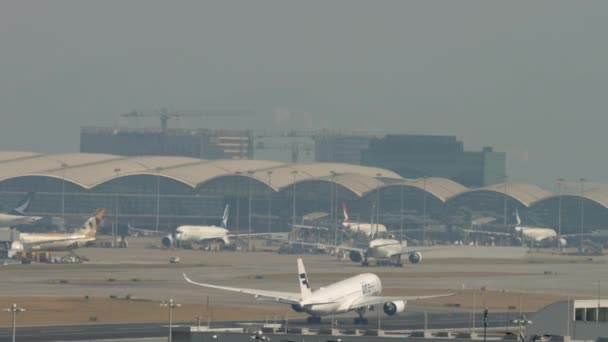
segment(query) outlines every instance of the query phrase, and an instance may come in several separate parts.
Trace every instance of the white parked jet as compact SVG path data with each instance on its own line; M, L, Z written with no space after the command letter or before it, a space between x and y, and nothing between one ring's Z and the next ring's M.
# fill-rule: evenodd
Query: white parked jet
M178 226L174 234L169 234L161 239L162 247L168 248L196 243L196 244L215 242L220 244L223 246L231 244L230 238L238 236L244 237L249 236L257 236L268 235L268 233L242 234L236 234L232 233L227 229L227 225L229 213L229 205L226 205L220 227L213 225L209 226L187 225Z
M528 226L523 226L517 210L516 213L516 225L513 227L514 233L484 231L478 230L464 230L466 233L471 233L500 236L513 236L521 240L522 244L526 244L531 247L541 245L556 246L558 239L557 232L552 228ZM571 234L569 235L562 235L559 241L560 247L564 247L568 244L564 236L575 236Z
M87 246L96 240L96 234L99 223L100 224L106 210L102 208L97 210L93 216L89 218L79 229L72 233L20 233L18 239L11 242L11 247L9 251L9 255L13 255L18 252L25 251L71 251L80 247Z
M18 202L17 206L8 213L0 213L0 227L13 227L18 225L27 224L31 224L41 219L41 217L33 216L26 216L25 212L29 209L33 197L33 193L28 193L22 200Z
M290 305L294 311L308 313L308 323L320 323L322 316L344 313L354 311L360 316L355 319L355 324L366 324L368 320L363 317L367 311L371 311L380 306L386 315L391 316L404 311L407 301L412 300L448 296L452 294L424 296L412 296L392 297L380 296L382 289L381 280L374 274L370 273L360 274L312 291L304 266L303 262L301 258L297 260L298 270L298 280L300 288L300 293L284 292L222 286L195 282L183 274L186 281L192 284L204 287L229 291L251 294L257 299L277 302Z
M379 223L377 224L358 222L351 222L347 210L345 203L342 203L344 219L342 223L343 227L348 229L354 233L360 233L364 234L369 237L372 237L387 232L387 227Z
M523 226L520 218L518 212L516 212L516 217L517 223L514 229L521 236L522 242L527 243L531 245L548 244L555 246L558 238L557 233L554 229L541 227ZM560 246L564 248L567 244L567 240L562 237L559 242Z
M209 226L189 225L182 225L177 228L174 234L170 234L162 238L161 242L164 247L169 248L175 246L181 246L187 244L197 243L218 242L225 245L230 244L229 236L229 232L227 228L227 224L229 212L229 205L226 205L220 227L213 225Z

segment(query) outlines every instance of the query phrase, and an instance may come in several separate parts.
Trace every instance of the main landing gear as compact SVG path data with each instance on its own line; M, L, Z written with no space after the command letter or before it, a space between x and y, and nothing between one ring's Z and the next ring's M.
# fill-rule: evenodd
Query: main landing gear
M307 319L307 323L310 324L321 324L321 317L319 316L309 316Z
M356 325L367 325L368 323L368 319L364 317L365 312L366 312L365 308L363 308L355 310L359 317L355 318L354 317L353 323Z

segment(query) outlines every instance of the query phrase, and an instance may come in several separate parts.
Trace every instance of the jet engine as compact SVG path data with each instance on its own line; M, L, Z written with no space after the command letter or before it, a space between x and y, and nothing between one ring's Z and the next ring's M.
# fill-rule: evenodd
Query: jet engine
M292 304L291 306L294 311L300 313L304 312L304 308L299 304Z
M8 258L13 258L19 253L20 253L25 250L25 249L22 243L18 241L14 241L10 243L10 248L7 253Z
M563 247L567 246L567 240L564 238L560 238L560 243L561 247Z
M174 246L174 240L172 235L170 234L168 234L168 235L162 238L161 242L162 246L166 248L170 248Z
M19 241L12 241L10 245L10 249L15 252L20 252L24 250L24 248L23 244Z
M383 312L389 316L392 316L405 310L406 302L407 301L393 301L391 302L386 302L383 306Z
M360 262L363 260L363 256L360 252L356 251L351 251L349 255L351 261L356 262Z
M422 259L422 254L419 252L413 252L408 255L408 259L411 264L415 264L419 263Z

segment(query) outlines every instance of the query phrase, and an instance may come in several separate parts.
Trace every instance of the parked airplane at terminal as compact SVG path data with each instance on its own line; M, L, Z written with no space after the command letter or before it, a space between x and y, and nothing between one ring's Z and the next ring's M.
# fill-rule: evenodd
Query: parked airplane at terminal
M387 230L386 226L379 223L375 224L374 223L352 222L350 220L345 203L342 203L344 219L342 223L343 227L348 229L355 233L362 233L369 237L372 237L379 234L385 233Z
M231 244L231 240L230 238L238 236L246 237L247 236L257 236L268 235L268 233L242 234L236 234L232 233L227 229L227 225L229 214L229 205L226 205L220 227L213 225L209 226L189 225L182 225L177 228L174 234L169 234L162 238L161 242L163 247L168 248L178 246L182 246L194 243L200 244L205 243L216 242L223 246Z
M521 240L522 244L526 244L530 246L537 246L541 245L556 246L558 239L558 235L556 231L551 228L531 226L523 226L518 212L516 210L516 224L513 228L515 234L502 232L494 232L475 230L464 230L465 232L472 233L477 233L491 235L514 236ZM567 245L567 240L563 237L567 235L563 235L559 240L559 244L562 248ZM573 236L571 233L566 236Z
M29 208L34 195L34 193L30 192L22 199L18 202L17 206L7 213L0 213L0 227L12 227L23 224L30 224L35 222L41 219L41 217L35 216L26 216L26 212Z
M523 226L518 212L516 212L516 217L517 223L514 229L521 236L522 242L527 243L531 245L548 244L555 246L558 238L557 232L551 228L528 226ZM559 243L561 247L567 246L567 241L561 236Z
M298 280L300 287L300 293L272 291L224 286L193 282L184 272L183 276L187 282L199 286L254 295L256 299L270 301L274 301L290 305L294 311L308 313L308 323L320 323L322 316L344 313L354 311L360 316L354 320L355 324L367 324L367 319L363 317L367 311L372 311L381 306L384 313L390 316L403 312L408 300L412 300L448 296L452 294L424 296L412 296L392 297L380 296L382 289L381 281L377 275L370 273L360 274L312 291L304 266L303 262L301 258L297 260L298 270Z
M10 246L9 255L11 257L17 253L23 251L71 251L80 247L87 246L96 240L96 235L97 229L100 224L106 210L102 208L97 210L93 216L87 219L83 225L79 229L72 233L20 233L18 240L12 241Z

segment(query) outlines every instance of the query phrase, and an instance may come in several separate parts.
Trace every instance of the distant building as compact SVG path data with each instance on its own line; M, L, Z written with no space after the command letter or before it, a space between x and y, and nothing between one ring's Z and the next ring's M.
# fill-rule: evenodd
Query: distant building
M103 127L82 127L80 137L80 152L89 153L102 153L129 156L157 155L189 157L207 159L251 159L253 154L251 133L247 130L180 129L169 129L163 133L160 129L134 129Z
M447 178L469 187L477 187L500 183L504 181L506 172L506 154L502 152L494 152L491 147L485 147L480 151L465 151L462 142L457 140L455 136L413 135L388 135L382 138L375 138L371 140L368 148L362 151L362 164L389 169L400 174L403 178L440 177Z
M312 137L300 136L256 136L254 141L253 150L253 158L259 160L269 160L285 162L302 163L315 162L315 142Z
M372 137L368 135L360 135L354 134L350 135L334 134L320 134L315 137L316 156L316 160L320 162L337 162L353 164L361 164L362 158L362 152L368 148Z

